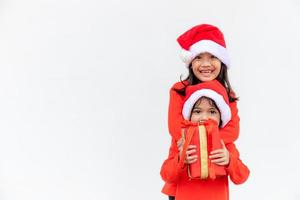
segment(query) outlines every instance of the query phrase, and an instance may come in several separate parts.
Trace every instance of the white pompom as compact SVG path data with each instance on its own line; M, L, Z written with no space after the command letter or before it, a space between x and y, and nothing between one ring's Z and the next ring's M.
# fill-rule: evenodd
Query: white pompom
M188 65L192 60L192 56L191 52L184 49L182 49L180 55L180 57L184 63Z

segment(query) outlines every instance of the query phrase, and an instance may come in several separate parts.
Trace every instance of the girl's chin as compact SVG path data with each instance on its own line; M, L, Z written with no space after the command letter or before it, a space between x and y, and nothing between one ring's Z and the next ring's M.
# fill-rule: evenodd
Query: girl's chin
M199 79L202 81L209 81L214 80L214 77L212 76L201 76Z

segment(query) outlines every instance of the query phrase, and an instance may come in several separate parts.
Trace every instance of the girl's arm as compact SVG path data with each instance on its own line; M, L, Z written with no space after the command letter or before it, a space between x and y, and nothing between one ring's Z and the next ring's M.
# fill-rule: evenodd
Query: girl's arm
M226 166L226 170L232 182L236 184L240 184L244 183L247 180L250 173L250 172L248 168L240 159L240 155L234 143L229 143L231 144L227 144L226 147L230 154L230 161L227 167Z
M184 87L183 83L179 82L178 82L174 84L170 90L169 108L168 113L168 126L170 135L177 141L181 138L181 124L184 119L182 115L182 111L184 100L184 96L179 95L174 89L181 89ZM185 82L186 84L188 83L186 82Z
M160 173L162 178L165 182L172 183L176 183L178 176L180 172L184 171L185 167L185 166L182 168L179 167L179 152L176 141L172 138L171 146L169 150L169 154L168 158L164 161L163 165L162 165Z
M238 139L239 135L239 125L240 119L238 115L237 101L236 103L236 101L229 104L231 111L231 115L232 115L231 119L227 124L226 126L220 129L220 135L225 144L232 143Z

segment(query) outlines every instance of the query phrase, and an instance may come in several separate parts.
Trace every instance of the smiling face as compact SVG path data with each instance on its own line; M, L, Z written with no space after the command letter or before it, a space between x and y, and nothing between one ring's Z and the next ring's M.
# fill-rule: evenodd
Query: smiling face
M197 56L196 56L192 62L192 67L191 65L194 74L199 80L203 82L210 81L216 79L220 72L221 68L221 62L218 58L213 55L209 53L202 53Z
M210 99L205 97L201 97L195 104L194 108L192 109L191 118L190 120L193 122L204 122L209 119L215 120L218 124L219 127L221 117L220 114L219 110L217 108L215 103Z

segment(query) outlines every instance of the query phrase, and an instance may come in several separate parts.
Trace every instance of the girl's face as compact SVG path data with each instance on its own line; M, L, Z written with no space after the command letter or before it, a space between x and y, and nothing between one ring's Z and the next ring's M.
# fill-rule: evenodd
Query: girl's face
M218 124L219 127L220 119L220 113L214 104L212 100L205 97L201 97L196 103L192 111L191 116L191 121L194 122L204 122L209 119L215 120Z
M208 81L214 80L219 75L221 68L221 62L218 58L213 55L209 53L202 53L195 57L195 58L192 62L192 67L191 65L194 74L199 80L203 82Z

